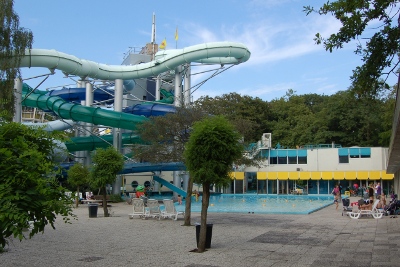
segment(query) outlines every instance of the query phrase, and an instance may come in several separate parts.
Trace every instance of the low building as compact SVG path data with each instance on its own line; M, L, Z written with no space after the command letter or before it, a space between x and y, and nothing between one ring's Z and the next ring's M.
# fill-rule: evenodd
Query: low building
M263 167L245 167L235 166L232 174L232 185L223 193L244 193L277 194L303 193L308 194L329 194L337 183L343 187L342 194L346 191L362 196L364 192L358 188L366 188L370 185L380 183L387 195L393 190L393 174L387 173L386 168L388 160L388 148L380 147L350 147L346 148L336 144L309 145L293 149L281 147L278 143L277 147L271 148L271 133L264 133L262 139L253 148L249 156L259 155L263 160Z

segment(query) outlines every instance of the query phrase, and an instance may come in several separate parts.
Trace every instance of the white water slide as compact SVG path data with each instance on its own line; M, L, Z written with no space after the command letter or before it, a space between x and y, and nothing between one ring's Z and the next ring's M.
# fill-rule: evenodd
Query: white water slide
M157 52L153 61L130 66L118 65L107 65L83 59L54 50L36 49L26 50L25 56L22 57L20 67L44 67L52 70L56 69L60 70L66 74L78 76L82 78L89 78L105 80L112 80L119 79L126 80L151 77L170 70L175 70L176 67L183 64L194 62L212 64L239 64L247 61L250 57L250 52L247 47L240 43L230 42L211 42L187 47L182 49L166 50Z
M44 67L52 70L56 69L60 70L67 75L75 75L84 79L89 78L105 80L113 80L117 79L128 80L151 77L170 70L175 70L175 68L183 64L194 62L208 64L239 64L247 61L250 57L250 52L247 47L240 43L228 42L213 42L190 46L182 49L164 50L157 53L153 61L130 66L118 65L108 65L78 58L55 50L35 49L26 50L25 56L21 57L20 67ZM68 103L60 98L44 95L39 95L34 92L30 92L23 102L24 105L32 107L38 107L45 110L51 110L64 120L69 120L80 121L94 124L126 129L134 130L136 122L140 122L146 119L141 116L126 114L120 112L84 106Z

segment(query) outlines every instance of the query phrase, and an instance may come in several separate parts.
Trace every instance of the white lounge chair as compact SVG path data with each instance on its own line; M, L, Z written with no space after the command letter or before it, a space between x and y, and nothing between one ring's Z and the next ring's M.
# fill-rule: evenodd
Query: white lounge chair
M350 218L354 219L358 219L363 215L371 216L375 219L377 219L382 218L383 214L383 212L377 209L377 206L379 202L379 200L375 200L371 210L360 210L357 212L349 212L348 214Z
M360 211L358 207L360 206L356 205L353 205L352 210L352 211L346 213L350 218L354 219L358 219L361 215Z
M162 213L161 216L164 218L174 218L174 220L177 220L179 214L180 215L184 216L184 211L177 211L174 204L173 200L168 199L164 199L163 201L165 209Z
M161 214L160 207L158 201L159 200L153 199L148 199L147 202L147 206L146 215L145 215L146 217L157 218L160 220Z
M143 200L139 198L134 198L136 199L132 199L133 213L131 214L129 214L129 218L131 218L131 219L135 216L139 216L139 218L141 218L145 217L146 213L145 212L145 208Z

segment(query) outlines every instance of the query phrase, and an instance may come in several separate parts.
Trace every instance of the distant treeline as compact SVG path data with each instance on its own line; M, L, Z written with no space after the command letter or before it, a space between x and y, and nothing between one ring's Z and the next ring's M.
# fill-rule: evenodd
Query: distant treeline
M395 91L380 95L359 95L352 90L340 91L332 95L324 95L312 94L296 95L294 91L289 89L284 97L267 102L261 99L235 93L226 94L213 98L205 96L197 100L195 104L210 114L225 115L236 127L244 137L246 144L260 140L263 133L272 133L272 145L274 146L278 143L284 147L293 148L310 144L339 144L345 147L355 146L388 147L390 140L395 102Z

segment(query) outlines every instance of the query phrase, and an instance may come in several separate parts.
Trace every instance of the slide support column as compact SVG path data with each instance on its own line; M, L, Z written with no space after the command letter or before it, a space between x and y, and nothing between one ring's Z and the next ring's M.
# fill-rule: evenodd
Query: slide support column
M13 118L13 122L16 122L21 123L22 117L22 88L23 84L21 79L20 78L16 78L14 81L14 91L15 103L14 101L15 112Z
M114 97L115 95L114 104L114 111L122 112L123 89L123 80L121 79L116 79L115 82L115 89ZM121 152L121 144L122 140L121 133L121 129L119 128L113 128L113 145L115 149L119 152ZM118 196L121 192L122 181L122 177L121 175L117 175L114 183L112 187L112 193L114 194L118 194Z
M186 107L190 107L191 106L191 102L190 98L191 94L191 70L190 63L189 63L187 64L186 65L186 69L184 79L184 103Z
M182 106L182 89L181 87L182 79L180 71L181 73L181 66L177 66L175 70L175 81L174 79L175 85L175 99L174 104L177 108L178 107Z

